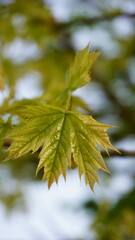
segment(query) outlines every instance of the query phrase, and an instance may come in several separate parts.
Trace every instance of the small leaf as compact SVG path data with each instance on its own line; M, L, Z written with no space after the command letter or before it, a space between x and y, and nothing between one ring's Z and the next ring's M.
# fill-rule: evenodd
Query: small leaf
M71 99L71 107L70 107L72 111L79 112L80 112L82 109L84 114L84 111L88 113L91 111L89 106L88 105L84 100L79 97L75 96L72 96Z
M0 150L1 150L4 143L4 137L8 134L12 127L12 126L11 122L10 117L7 122L4 122L2 118L0 118Z
M20 101L16 101L11 104L6 106L3 111L3 109L1 110L0 108L0 113L4 114L5 113L10 113L15 115L17 110L18 110L24 106L27 105L38 105L40 104L39 99L24 99Z
M93 64L96 60L99 55L99 52L95 52L89 53L89 45L81 51L79 51L76 55L74 62L69 71L68 83L68 87L73 91L77 89L88 83L91 79L90 78L90 70Z

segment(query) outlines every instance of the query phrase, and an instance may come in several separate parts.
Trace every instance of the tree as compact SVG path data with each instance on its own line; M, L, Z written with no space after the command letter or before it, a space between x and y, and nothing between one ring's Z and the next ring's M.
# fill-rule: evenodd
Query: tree
M40 161L38 167L38 171L43 165L49 169L53 169L51 162L57 162L52 176L50 170L45 173L41 170L37 176L37 179L41 179L42 174L48 181L49 187L55 179L56 182L60 173L65 176L66 166L76 167L78 164L80 177L84 173L87 181L93 190L94 181L98 181L97 176L97 168L107 169L96 146L98 142L105 150L109 147L114 149L110 143L106 131L110 125L118 126L118 128L112 130L110 135L112 141L115 146L124 139L134 137L135 116L134 85L133 62L134 64L134 36L133 29L128 36L120 36L115 29L113 22L118 19L125 18L129 20L130 24L134 24L134 18L135 14L123 10L119 7L112 8L105 0L102 6L96 2L93 6L93 1L85 3L86 9L90 7L100 13L92 17L87 14L78 14L73 17L69 17L68 21L60 21L53 16L52 12L44 2L32 0L30 1L21 1L17 0L10 3L3 1L0 4L0 16L1 22L0 26L1 46L0 88L3 93L3 101L1 105L0 112L2 117L0 121L0 132L1 162L5 159L19 158L20 160L10 161L5 164L10 165L14 176L26 178L32 177L38 162L38 155L40 155ZM73 40L73 34L88 29L99 28L104 31L107 30L112 38L116 48L108 55L103 51L97 61L92 64L96 59L99 52L92 52L89 55L88 47L81 51L75 56L76 49ZM89 84L81 89L94 87L102 91L104 100L98 109L90 108L89 104L83 100L84 98L82 93L82 99L71 92L87 83ZM38 90L39 89L43 92L33 99L25 99L21 100L17 95L19 83L28 78L33 78L33 82L36 81ZM116 151L109 151L110 156L119 156L121 159L135 156L135 150L129 151L125 149L119 149L121 155ZM40 134L40 139L36 139L37 143L31 141L24 146L26 139L31 138L33 133L37 134L44 126L48 126L48 122L52 124L44 134ZM81 160L84 156L88 157L93 165L87 165L88 175L86 170L83 165L86 159ZM48 114L54 114L52 118L41 117L44 111L48 117ZM58 147L61 162L58 160L58 156L53 157ZM22 46L22 52L17 53L17 46ZM108 158L106 152L100 151L103 157ZM52 140L52 146L46 146L50 139ZM66 153L61 154L64 148L61 146L66 146ZM78 138L81 143L81 149L78 148ZM92 155L85 152L91 148ZM105 207L103 211L107 212L110 207ZM100 223L100 209L97 218ZM68 112L65 119L65 107ZM59 140L54 143L54 136ZM25 170L29 164L30 166L29 171ZM47 151L53 147L51 154ZM10 151L9 158L7 151L8 147ZM32 156L29 150L35 152ZM88 83L92 75L92 82ZM99 124L99 122L106 122L106 124ZM81 132L81 134L76 135L75 132ZM92 131L93 137L89 138ZM44 141L46 141L44 146L41 151ZM50 154L50 161L47 154ZM20 149L20 144L24 147ZM92 127L96 124L97 128ZM102 238L105 239L104 233ZM14 140L12 143L10 138ZM87 146L86 150L83 149Z

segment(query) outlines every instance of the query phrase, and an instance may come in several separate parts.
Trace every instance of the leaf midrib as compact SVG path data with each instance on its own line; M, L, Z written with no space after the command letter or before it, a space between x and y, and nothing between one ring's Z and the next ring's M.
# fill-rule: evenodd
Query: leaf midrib
M58 152L59 145L61 140L62 133L63 131L66 118L66 113L65 111L64 115L61 127L61 130L58 142L57 147L55 153L53 164L51 169L50 174L48 181L48 185L50 188L50 184L51 178L55 164L56 157ZM60 163L61 165L61 160Z

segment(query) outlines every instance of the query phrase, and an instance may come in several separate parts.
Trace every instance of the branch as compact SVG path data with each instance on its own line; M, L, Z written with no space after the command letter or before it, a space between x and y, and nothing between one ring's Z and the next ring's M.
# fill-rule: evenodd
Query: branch
M118 17L126 17L132 19L134 19L135 17L135 13L130 13L118 11L114 12L108 12L100 16L95 17L91 17L79 16L72 19L66 22L58 22L54 19L53 18L47 19L45 19L41 17L36 17L32 20L37 24L42 24L49 27L52 31L57 33L63 31L65 32L65 30L71 27L80 25L84 25L89 26L93 24L99 23L103 21L110 21Z
M64 26L68 25L66 26L71 26L75 24L78 24L76 25L80 24L89 25L103 21L110 21L118 17L126 17L132 19L134 19L135 17L135 13L127 13L121 12L118 12L114 13L108 13L98 17L94 17L90 18L82 17L79 18L79 17L72 20L64 24L66 25Z
M109 151L109 156L105 151L101 151L102 156L105 157L110 157L108 156L113 157L135 157L135 151L131 151L119 149L118 152L119 150L120 154L117 152L113 151Z
M109 155L105 152L107 151L101 151L101 155L104 157L135 157L135 151L131 151L119 149L117 150L121 153L120 154L117 152L111 150L109 151ZM5 148L6 147L10 147L11 143L11 141L7 141L7 139L4 143ZM37 150L40 152L41 149Z

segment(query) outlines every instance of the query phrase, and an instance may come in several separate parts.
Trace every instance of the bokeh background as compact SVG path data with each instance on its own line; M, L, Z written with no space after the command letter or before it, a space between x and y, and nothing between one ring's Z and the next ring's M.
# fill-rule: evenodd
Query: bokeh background
M101 50L100 57L93 67L92 80L88 85L74 92L74 95L82 98L90 109L84 107L83 111L90 114L99 121L119 127L110 131L110 137L113 145L123 151L120 157L117 153L105 159L112 175L99 171L100 185L95 185L95 194L86 186L82 177L81 183L76 169L68 171L66 184L61 176L58 186L54 184L49 191L45 182L41 182L41 175L35 176L35 172L38 160L36 154L31 156L30 154L7 163L2 162L5 149L1 149L0 158L0 240L72 240L76 239L103 240L124 240L135 239L135 0L115 0L111 1L103 0L31 0L0 0L0 62L6 84L6 88L1 77L0 88L0 111L2 111L9 101L38 98L46 91L50 83L62 86L65 75L77 51L83 48L90 42L91 50ZM5 120L8 115L4 115Z

